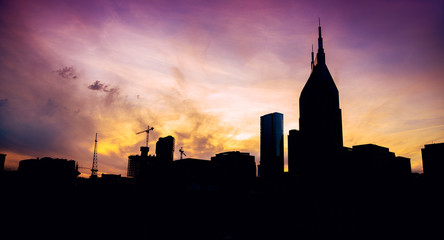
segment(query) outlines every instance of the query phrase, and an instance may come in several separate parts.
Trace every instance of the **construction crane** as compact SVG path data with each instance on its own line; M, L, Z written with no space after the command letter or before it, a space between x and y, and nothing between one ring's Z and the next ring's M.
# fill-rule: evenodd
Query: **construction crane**
M147 127L147 129L137 133L136 134L146 133L147 134L146 137L146 147L148 147L149 137L149 132L155 129L152 127L150 128L149 124Z
M180 158L182 161L184 155L185 157L186 155L182 147L179 149L180 154Z
M96 178L97 176L98 167L97 156L97 134L96 132L95 138L94 153L93 157L93 161L91 171L91 178Z

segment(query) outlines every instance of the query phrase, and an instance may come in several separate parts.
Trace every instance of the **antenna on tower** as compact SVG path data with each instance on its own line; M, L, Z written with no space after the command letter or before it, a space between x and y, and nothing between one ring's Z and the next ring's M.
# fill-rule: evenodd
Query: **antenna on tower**
M311 69L313 69L314 63L314 54L313 49L313 45L312 43L312 47L311 58L312 58L311 63Z
M148 147L149 137L149 132L155 129L152 127L150 128L149 124L147 127L147 129L137 133L136 134L146 133L147 134L146 137L146 147Z
M95 138L94 153L93 157L93 161L91 171L91 178L97 178L98 165L97 158L97 134L96 132Z
M184 159L183 158L183 156L187 156L186 155L182 147L179 149L180 155L180 160Z

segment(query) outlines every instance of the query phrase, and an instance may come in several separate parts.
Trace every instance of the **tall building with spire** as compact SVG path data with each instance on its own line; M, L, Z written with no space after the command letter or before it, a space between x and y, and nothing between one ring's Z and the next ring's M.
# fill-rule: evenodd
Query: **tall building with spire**
M339 106L339 93L334 81L327 67L325 59L325 54L323 46L323 41L321 33L321 26L319 26L318 49L311 73L301 93L299 101L300 119L300 130L306 141L312 145L317 145L327 150L338 150L342 148L343 144L341 110Z
M332 156L340 152L343 147L342 122L341 111L339 104L339 93L334 81L327 67L326 62L321 30L321 26L319 25L318 51L316 55L316 59L313 59L314 54L312 49L311 73L300 95L299 102L300 119L299 120L300 131L294 132L301 141L289 141L289 155L292 155L292 161L297 161L293 164L301 167L295 171L302 174L320 174L332 164Z

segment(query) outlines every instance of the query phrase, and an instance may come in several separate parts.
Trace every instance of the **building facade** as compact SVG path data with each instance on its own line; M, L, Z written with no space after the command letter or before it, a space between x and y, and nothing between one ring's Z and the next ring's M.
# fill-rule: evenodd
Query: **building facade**
M223 181L231 181L236 182L248 180L254 180L256 176L256 172L255 157L250 155L249 153L244 153L237 151L231 151L217 154L211 158L211 162L212 162L218 174Z
M301 149L303 142L300 131L295 129L293 129L289 131L288 140L288 172L292 175L300 175L301 173L302 166L300 165L302 164L300 156L298 154L304 149Z
M159 139L156 144L156 156L159 162L171 163L174 159L175 141L174 137L170 136L166 136L168 137L159 138Z
M5 162L6 156L6 154L1 154L0 152L0 171L3 171L4 169Z
M428 144L424 146L425 147L421 149L423 165L423 169L424 175L430 177L435 178L437 177L444 178L444 143L436 143L434 144Z
M283 114L275 112L262 116L260 122L261 126L260 129L260 164L258 168L258 172L260 177L276 177L282 175L284 170L284 153L283 130Z

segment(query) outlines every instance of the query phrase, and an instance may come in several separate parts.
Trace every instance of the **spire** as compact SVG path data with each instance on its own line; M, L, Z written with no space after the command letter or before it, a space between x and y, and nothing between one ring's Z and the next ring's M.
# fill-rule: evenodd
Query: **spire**
M323 41L321 32L320 17L319 19L319 24L318 29L319 33L318 42L318 53L320 52L324 52L323 45Z
M313 44L312 44L311 59L311 69L313 69L314 63L314 57Z
M323 41L321 32L320 17L319 19L319 23L318 30L319 34L318 41L318 51L316 59L316 63L319 64L325 64L325 55L323 45Z

